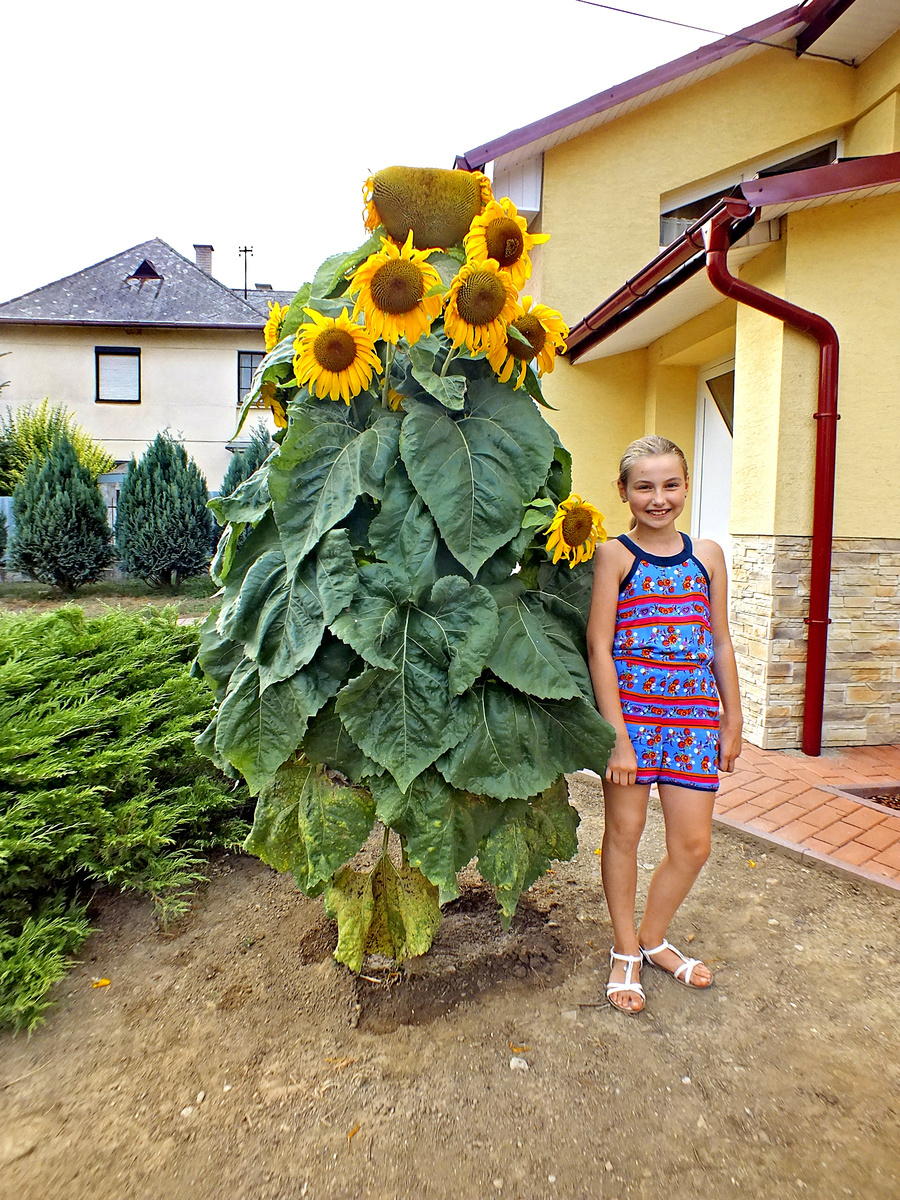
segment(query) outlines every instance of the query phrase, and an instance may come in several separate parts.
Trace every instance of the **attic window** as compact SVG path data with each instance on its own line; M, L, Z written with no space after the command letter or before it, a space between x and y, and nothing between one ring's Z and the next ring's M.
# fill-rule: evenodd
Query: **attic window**
M660 217L660 246L668 246L682 235L693 224L707 213L720 198L731 193L738 182L756 176L765 177L824 166L837 160L837 142L833 141L806 152L772 164L755 172L745 172L727 186L715 192L662 213Z
M162 279L154 266L149 260L145 259L128 278L141 280L158 279Z

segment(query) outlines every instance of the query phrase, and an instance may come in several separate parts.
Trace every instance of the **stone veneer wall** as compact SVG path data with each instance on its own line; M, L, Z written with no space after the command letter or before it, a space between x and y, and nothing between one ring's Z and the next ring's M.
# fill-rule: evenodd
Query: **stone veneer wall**
M900 539L839 538L834 540L823 735L823 745L873 745L900 742ZM804 618L808 610L811 538L795 536L734 535L731 593L731 625L740 676L747 741L766 749L797 748L801 740L807 633Z

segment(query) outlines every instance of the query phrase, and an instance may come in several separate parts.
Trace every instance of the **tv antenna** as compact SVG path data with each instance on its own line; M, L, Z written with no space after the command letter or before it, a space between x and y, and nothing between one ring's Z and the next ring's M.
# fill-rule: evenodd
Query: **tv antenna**
M244 282L243 297L245 301L247 300L248 286L248 274L248 255L253 255L253 248L245 246L238 249L238 253L244 257Z

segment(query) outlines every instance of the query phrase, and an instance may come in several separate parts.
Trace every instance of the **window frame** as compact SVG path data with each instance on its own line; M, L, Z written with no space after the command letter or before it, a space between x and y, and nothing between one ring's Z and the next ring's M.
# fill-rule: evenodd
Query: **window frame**
M253 376L259 364L265 356L265 351L251 350L237 350L237 405L241 406L244 402L246 396L249 392ZM251 356L251 366L249 380L247 388L242 390L241 374L242 368L242 358L245 356Z
M102 404L142 404L142 390L141 347L105 346L95 346L95 403ZM137 366L137 399L105 397L100 396L100 365L101 355L136 358Z

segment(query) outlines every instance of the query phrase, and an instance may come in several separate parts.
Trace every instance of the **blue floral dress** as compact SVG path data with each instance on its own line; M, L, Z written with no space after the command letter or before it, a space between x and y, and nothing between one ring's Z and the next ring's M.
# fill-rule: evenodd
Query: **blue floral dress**
M718 787L719 699L712 668L714 646L710 620L709 577L704 566L694 555L691 540L683 534L683 551L671 556L655 556L643 550L624 534L617 539L636 557L619 590L613 649L623 715L637 758L637 783L667 783L695 790L716 791Z

